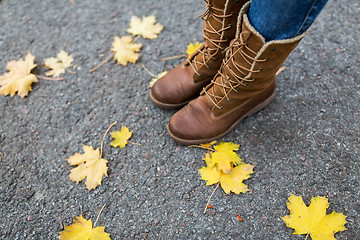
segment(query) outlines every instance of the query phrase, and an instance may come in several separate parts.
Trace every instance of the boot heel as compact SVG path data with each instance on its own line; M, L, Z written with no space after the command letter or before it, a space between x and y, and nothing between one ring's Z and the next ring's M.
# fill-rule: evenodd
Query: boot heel
M247 113L246 117L248 117L258 112L264 108L268 105L273 101L274 101L276 95L275 92L271 95L271 96L266 99L266 100L259 104Z

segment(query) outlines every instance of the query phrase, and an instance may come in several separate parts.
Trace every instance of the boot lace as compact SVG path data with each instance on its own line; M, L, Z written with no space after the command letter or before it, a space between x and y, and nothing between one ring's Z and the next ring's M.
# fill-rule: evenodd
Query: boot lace
M205 93L217 109L222 110L222 106L218 105L225 99L230 102L231 100L228 95L231 91L238 92L237 88L240 86L247 86L248 82L252 82L256 79L245 78L250 73L256 73L261 71L261 68L257 70L253 70L241 65L241 64L242 60L246 62L251 66L255 62L264 62L268 59L257 59L251 56L244 51L246 49L255 57L257 53L248 47L247 43L244 39L244 34L252 34L249 32L242 32L238 38L234 40L226 50L226 55L223 61L221 68L208 86L203 89L203 93ZM214 92L214 86L220 86L222 95L220 96ZM234 56L239 53L241 57L241 61L234 61ZM231 69L229 65L230 61L235 69ZM234 71L235 70L242 74L240 75ZM236 51L233 50L238 47ZM224 73L227 72L228 74Z
M222 35L222 33L232 27L229 25L218 30L211 25L210 21L208 21L208 20L211 16L214 20L222 25L224 17L225 18L227 18L233 16L233 13L227 14L218 14L214 12L214 10L218 12L223 12L223 9L220 9L215 7L208 1L206 1L207 8L205 12L201 15L200 16L205 22L203 23L203 27L204 39L208 40L210 42L219 49L223 50L223 46L222 48L220 44L229 40L225 39L221 39ZM209 33L219 35L218 39L213 39L208 35ZM211 29L209 29L204 28L206 23L207 25ZM211 49L214 50L218 50L216 49Z
M229 41L226 39L222 39L222 33L232 27L229 25L218 30L211 25L210 21L208 21L211 16L218 23L222 24L224 18L231 17L234 13L226 14L218 14L214 11L223 12L223 9L220 9L213 6L209 1L205 1L207 6L206 10L200 17L205 21L202 28L204 35L203 34L204 39L209 41L212 45L217 48L212 48L208 45L198 48L194 54L189 58L187 60L187 64L189 64L197 75L201 77L200 69L204 66L209 69L208 61L211 59L217 60L216 56L219 50L225 49L221 45L221 43ZM216 39L210 37L209 34L215 34L219 37ZM195 58L200 54L200 59ZM205 28L206 23L209 29Z

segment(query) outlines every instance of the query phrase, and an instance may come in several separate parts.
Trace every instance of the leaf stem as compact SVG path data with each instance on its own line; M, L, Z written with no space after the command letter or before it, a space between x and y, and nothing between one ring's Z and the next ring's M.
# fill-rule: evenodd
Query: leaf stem
M141 146L141 144L137 143L127 140L127 142L135 145Z
M103 150L103 145L105 138L106 134L107 134L111 127L117 123L117 121L116 121L112 123L107 129L103 137L101 142L100 155L99 157L101 158Z
M106 205L106 203L105 203L99 212L99 213L93 227L94 229L96 225L100 215Z
M215 152L215 150L211 148L202 146L200 145L191 145L188 147L195 147L204 149L209 150Z
M186 57L189 55L174 55L176 56L172 56L165 58L161 59L161 61L165 61L179 58Z
M158 77L156 75L151 72L148 68L147 69L143 63L142 65L143 69L150 75L155 78Z
M34 75L40 79L47 80L55 81L59 81L65 79L63 77L61 78L55 78L47 77L39 75Z
M71 74L75 74L76 73L66 68L65 69L66 71Z
M207 210L207 208L212 197L215 192L219 186L220 182L218 182L217 186L215 188L209 198L203 213L205 214Z
M102 62L89 71L91 73L98 69L100 67L111 59L111 58L115 53L116 52L112 52L111 55L110 55Z

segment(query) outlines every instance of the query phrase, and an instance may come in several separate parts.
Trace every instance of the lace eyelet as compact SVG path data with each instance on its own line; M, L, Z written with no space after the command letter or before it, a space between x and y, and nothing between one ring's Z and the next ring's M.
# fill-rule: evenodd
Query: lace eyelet
M233 100L230 98L226 100L229 102L231 102Z
M221 106L217 109L222 110L223 110L223 107Z
M268 58L263 59L266 61L267 61L270 59Z
M230 29L232 26L231 22L228 26Z
M239 0L235 0L234 3L237 4L239 3Z
M270 52L272 52L276 51L276 48L272 48L271 50L270 48Z
M261 68L259 68L258 71L260 72L264 69Z
M230 12L230 15L233 16L234 14L234 12Z

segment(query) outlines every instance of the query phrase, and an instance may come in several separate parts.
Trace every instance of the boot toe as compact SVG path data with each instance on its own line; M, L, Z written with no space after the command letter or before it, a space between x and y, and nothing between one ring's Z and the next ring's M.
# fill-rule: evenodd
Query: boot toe
M201 104L200 98L194 100L187 105L179 111L171 118L167 127L168 132L171 137L176 141L182 144L188 145L191 144L205 143L209 141L213 134L212 130L208 128L210 120L208 116L210 112L207 108L207 106Z
M165 91L162 88L162 86L160 82L159 83L160 78L152 87L150 90L150 94L152 99L154 99L159 102L166 103L165 98L166 100L166 96L164 95Z
M168 109L175 109L184 106L192 96L190 93L197 90L193 85L194 85L192 77L193 73L190 66L185 66L183 62L170 71L164 76L154 83L150 91L149 96L153 103L160 107Z
M191 116L188 116L190 115L186 113L186 107L184 107L171 118L168 124L168 131L171 136L172 137L176 140L184 140L184 141L193 139L192 133L194 133L193 129L193 125L194 125L191 121Z
M161 78L153 85L149 92L149 96L151 101L156 105L162 108L169 109L175 109L181 107L187 103L180 102L176 99L176 95L172 92L172 88L167 86L167 80Z

